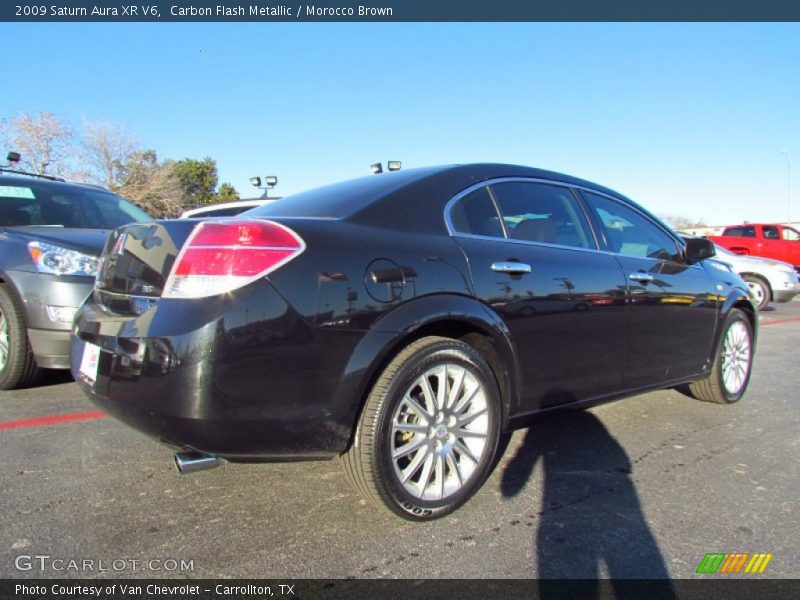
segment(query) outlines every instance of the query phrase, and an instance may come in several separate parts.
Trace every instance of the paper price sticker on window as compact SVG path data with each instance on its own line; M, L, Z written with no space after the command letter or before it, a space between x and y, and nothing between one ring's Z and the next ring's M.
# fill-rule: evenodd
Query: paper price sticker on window
M35 199L35 196L32 189L26 187L10 186L0 186L0 198L12 198Z

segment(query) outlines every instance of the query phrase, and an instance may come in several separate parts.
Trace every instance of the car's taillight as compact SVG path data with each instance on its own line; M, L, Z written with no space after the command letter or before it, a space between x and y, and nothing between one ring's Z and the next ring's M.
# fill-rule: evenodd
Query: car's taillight
M306 248L303 240L294 232L285 226L271 221L249 220L232 220L228 221L204 221L198 225L187 240L179 254L168 278L162 296L166 298L196 298L212 296L231 291L263 277L299 255Z

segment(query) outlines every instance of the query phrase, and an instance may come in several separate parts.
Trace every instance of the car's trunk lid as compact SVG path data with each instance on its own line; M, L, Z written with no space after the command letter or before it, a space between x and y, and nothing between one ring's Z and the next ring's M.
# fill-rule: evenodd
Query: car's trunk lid
M198 221L187 220L169 220L160 222L131 224L113 231L106 242L102 255L102 265L97 277L95 299L98 303L116 312L141 312L142 304L141 300L156 299L160 297L168 276L183 245Z

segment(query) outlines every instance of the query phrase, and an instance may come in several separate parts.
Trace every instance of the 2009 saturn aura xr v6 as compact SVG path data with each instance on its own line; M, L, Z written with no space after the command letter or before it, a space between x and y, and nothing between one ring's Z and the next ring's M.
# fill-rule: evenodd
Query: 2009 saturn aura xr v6
M638 205L609 189L565 175L519 166L482 164L405 170L349 181L294 195L227 220L169 220L117 228L106 244L95 288L76 316L72 346L72 373L93 401L115 417L175 448L178 467L187 470L228 462L342 457L352 483L367 497L408 519L433 519L454 510L479 489L491 470L502 434L544 410L586 406L655 389L684 385L698 399L725 404L741 399L750 377L757 323L755 309L744 282L725 265L710 260L714 247L707 239L683 239Z

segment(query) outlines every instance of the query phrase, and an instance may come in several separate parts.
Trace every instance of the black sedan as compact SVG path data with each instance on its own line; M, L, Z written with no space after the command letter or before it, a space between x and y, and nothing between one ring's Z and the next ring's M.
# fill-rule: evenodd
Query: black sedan
M92 400L109 413L176 449L176 462L184 472L229 462L342 458L352 482L364 495L407 519L432 519L456 509L482 485L493 466L502 434L544 411L587 406L660 388L683 386L698 399L726 404L741 399L750 377L757 323L756 312L743 280L714 260L712 244L704 239L683 240L640 206L608 188L561 174L517 166L483 164L406 170L344 182L295 195L228 220L174 220L120 227L108 240L94 292L75 317L71 371Z

